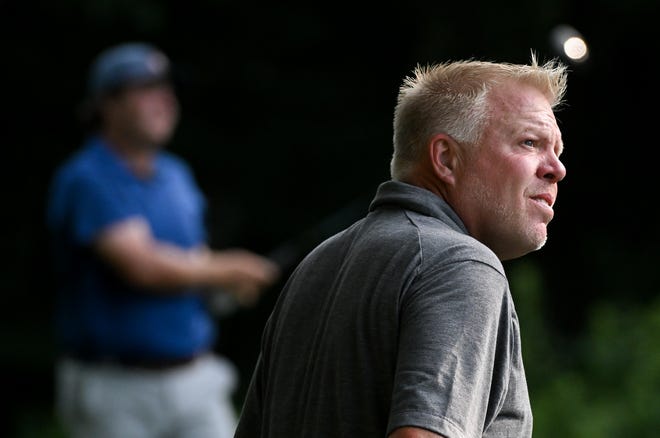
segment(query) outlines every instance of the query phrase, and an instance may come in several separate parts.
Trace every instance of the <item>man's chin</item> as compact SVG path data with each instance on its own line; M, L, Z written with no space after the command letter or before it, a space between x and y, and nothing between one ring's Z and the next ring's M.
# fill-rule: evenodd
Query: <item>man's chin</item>
M547 240L547 228L545 224L538 224L537 226L531 229L529 234L527 237L527 251L525 251L525 254L531 252L536 251L540 249L546 244Z
M534 237L534 249L532 250L538 250L540 249L546 244L547 240L547 229L545 225L542 228L542 230L538 230Z

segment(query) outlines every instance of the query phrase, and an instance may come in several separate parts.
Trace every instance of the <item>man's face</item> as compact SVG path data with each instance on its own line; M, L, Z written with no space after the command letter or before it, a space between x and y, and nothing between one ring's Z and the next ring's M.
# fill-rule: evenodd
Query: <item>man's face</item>
M178 102L170 85L163 83L156 83L142 86L130 87L114 98L109 107L108 120L126 136L135 143L151 148L160 147L170 139L178 122L179 114Z
M547 98L539 91L531 86L513 83L496 91L490 96L491 118L484 132L481 142L467 159L463 160L457 171L455 207L471 234L494 251L501 260L511 259L541 248L547 239L547 225L554 216L553 207L557 194L557 183L564 178L566 170L559 158L563 148L561 134Z

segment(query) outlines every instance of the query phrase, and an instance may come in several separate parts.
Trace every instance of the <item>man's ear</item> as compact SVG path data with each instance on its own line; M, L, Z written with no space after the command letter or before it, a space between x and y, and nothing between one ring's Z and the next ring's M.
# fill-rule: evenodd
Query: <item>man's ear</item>
M453 185L455 182L455 172L458 161L458 149L459 145L447 134L441 133L431 137L429 150L432 167L435 174L440 180L447 184Z

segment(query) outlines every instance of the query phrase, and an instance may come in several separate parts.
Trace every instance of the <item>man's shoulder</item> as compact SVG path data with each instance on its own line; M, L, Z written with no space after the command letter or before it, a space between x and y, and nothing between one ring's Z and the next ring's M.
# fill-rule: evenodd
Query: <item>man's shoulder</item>
M98 177L101 169L102 162L95 151L89 148L82 148L75 151L60 164L55 173L55 179L61 182L67 181L86 180L93 180Z
M188 162L181 156L176 154L169 151L164 150L160 151L158 155L159 165L164 167L166 169L172 171L185 173L192 174L192 169Z

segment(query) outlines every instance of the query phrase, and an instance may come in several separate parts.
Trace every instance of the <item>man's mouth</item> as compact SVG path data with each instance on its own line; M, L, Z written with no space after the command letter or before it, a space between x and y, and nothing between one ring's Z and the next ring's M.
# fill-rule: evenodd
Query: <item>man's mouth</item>
M532 200L544 205L550 208L552 208L554 201L551 195L547 194L541 194L530 197Z

